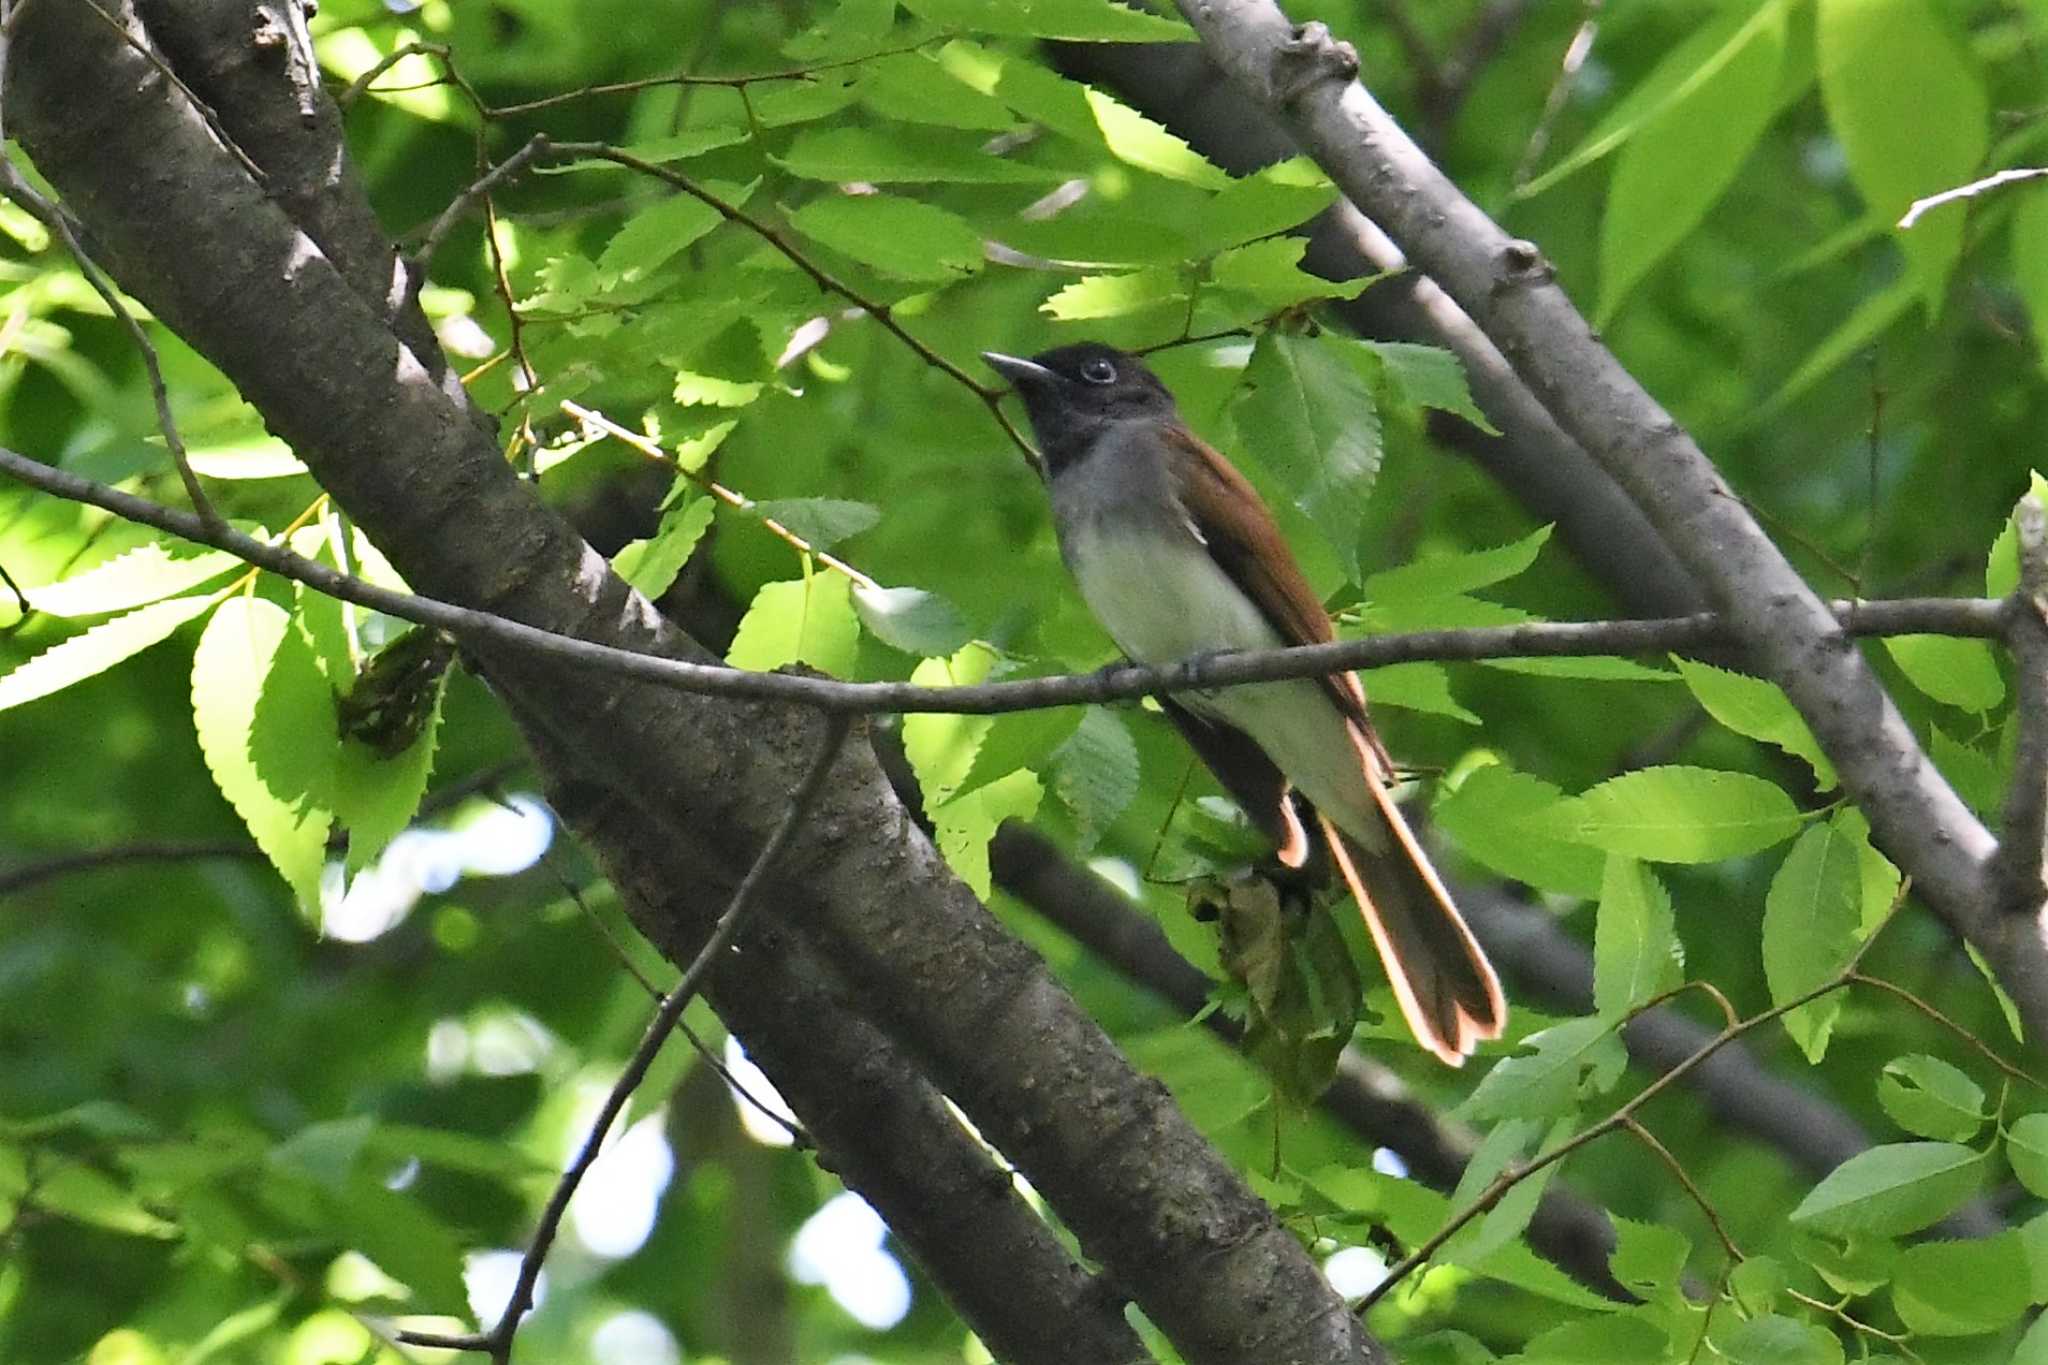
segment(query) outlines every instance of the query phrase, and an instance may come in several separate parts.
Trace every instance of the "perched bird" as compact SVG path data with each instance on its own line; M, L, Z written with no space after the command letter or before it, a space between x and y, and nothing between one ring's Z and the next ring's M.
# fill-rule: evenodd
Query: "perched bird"
M1199 655L1333 640L1334 626L1257 493L1241 474L1181 422L1173 395L1139 359L1105 345L1085 342L1049 350L1029 360L987 351L983 359L1015 385L1041 447L1061 553L1092 613L1126 655L1141 663L1164 664ZM1363 687L1350 675L1248 684L1167 700L1166 712L1249 817L1275 841L1282 863L1299 869L1324 847L1359 904L1407 1025L1425 1048L1453 1067L1504 1028L1506 1008L1498 978L1390 795L1392 761L1369 723Z

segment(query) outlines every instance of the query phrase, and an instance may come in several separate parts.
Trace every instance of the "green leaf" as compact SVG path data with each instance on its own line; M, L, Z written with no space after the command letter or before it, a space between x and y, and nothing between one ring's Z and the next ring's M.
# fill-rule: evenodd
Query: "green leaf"
M1291 174L1288 162L1250 176L1230 180L1208 203L1197 222L1180 225L1195 235L1182 254L1193 257L1288 231L1305 223L1330 206L1337 196L1336 188L1315 168L1306 178Z
M2013 515L2007 514L1988 554L1985 579L1987 597L2005 597L2017 588L2019 580L2016 533ZM2048 479L2039 470L2029 470L2029 490L2022 497L2033 496L2043 507L2048 507ZM2044 320L2036 326L2048 325L2048 315L2044 315Z
M1472 399L1463 365L1453 353L1440 347L1413 343L1361 340L1354 344L1379 358L1385 374L1404 401L1416 407L1440 410L1458 416L1485 432L1497 435L1497 430Z
M950 282L978 272L985 261L981 236L961 218L937 206L881 194L825 196L805 204L791 216L791 223L807 237L895 277L917 281Z
M1731 1269L1728 1280L1728 1287L1736 1302L1745 1312L1752 1315L1769 1312L1789 1286L1789 1275L1785 1265L1774 1257L1766 1255L1751 1255Z
M1775 417L1819 381L1833 373L1843 362L1867 349L1911 308L1916 299L1913 279L1906 277L1864 298L1834 330L1829 333L1762 403L1757 405L1735 423L1734 432L1753 431Z
M1601 783L1579 797L1561 802L1542 822L1543 828L1554 836L1655 862L1702 863L1742 856L1772 846L1797 833L1804 821L1788 796L1774 784L1746 774L1673 765L1641 769Z
M801 131L783 156L771 159L791 174L805 179L834 183L1004 183L1045 184L1065 178L1063 172L984 153L977 138L926 130L913 142L863 128L845 126Z
M1610 1020L1678 983L1682 970L1676 954L1675 918L1670 896L1652 870L1643 863L1622 855L1608 856L1596 923L1594 953L1594 1001L1597 1014Z
M1667 1359L1670 1338L1663 1329L1641 1317L1613 1312L1602 1316L1569 1321L1539 1333L1529 1341L1518 1359L1524 1365L1638 1365Z
M1915 198L1957 186L1976 175L1988 147L1988 99L1976 63L1948 27L1920 0L1819 0L1817 31L1820 86L1829 121L1846 154L1851 176L1872 211L1893 222ZM1913 280L1931 318L1937 311L1964 239L1965 215L1959 205L1929 213L1910 230L1897 232ZM1897 97L1909 89L1912 99Z
M1931 1242L1906 1248L1900 1257L1892 1288L1893 1302L1902 1323L1911 1331L1933 1336L1958 1336L1998 1331L2018 1324L2032 1300L2027 1263L2019 1232L2009 1230L1985 1239Z
M1270 238L1219 252L1210 265L1208 283L1212 286L1246 295L1270 312L1310 300L1354 296L1371 282L1365 276L1334 282L1301 269L1300 262L1308 246L1307 238L1282 236Z
M1060 321L1077 321L1122 316L1186 299L1187 283L1178 270L1148 268L1128 273L1086 276L1056 291L1041 304L1039 310Z
M1772 3L1750 10L1740 6L1727 8L1670 50L1642 80L1608 113L1580 145L1553 167L1528 182L1517 193L1517 197L1533 197L1626 144L1633 136L1674 106L1690 100L1700 88L1716 80L1755 40L1753 31L1777 7Z
M347 867L351 872L367 866L400 833L406 829L420 809L433 769L447 675L444 670L434 679L422 713L407 720L411 737L396 753L385 753L353 737L341 743L334 757L332 798L335 821L348 832Z
M1433 554L1410 563L1369 575L1361 586L1364 597L1374 603L1396 600L1413 600L1463 594L1513 578L1531 567L1553 529L1547 524L1515 542L1483 550Z
M1766 896L1762 938L1763 963L1773 1002L1780 1005L1831 980L1849 962L1861 940L1861 873L1853 840L1842 827L1832 821L1809 828L1797 841L1772 880ZM1782 1015L1784 1026L1813 1063L1821 1061L1843 1002L1838 991Z
M148 1211L128 1189L97 1169L73 1161L58 1167L37 1181L31 1195L37 1208L90 1226L125 1235L155 1238L172 1238L178 1236L178 1226Z
M1136 796L1139 787L1140 761L1137 748L1126 726L1114 711L1101 706L1088 706L1073 734L1052 754L1053 790L1074 820L1077 832L1077 851L1086 853Z
M1836 787L1838 778L1833 767L1799 713L1775 683L1673 655L1672 661L1689 689L1709 715L1733 732L1772 744L1806 761L1814 769L1816 784L1823 792Z
M963 793L1022 768L1044 771L1051 767L1054 753L1074 735L1080 725L1086 708L1066 706L1005 713L987 718L970 765L951 787L952 793Z
M1885 644L1894 661L1915 687L1937 702L1975 713L1988 711L2004 701L2005 687L1994 652L1985 640L1928 635L1886 636Z
M97 675L167 638L184 624L207 611L218 598L190 597L159 602L104 621L43 651L0 678L0 712L30 702Z
M2039 1196L2048 1196L2048 1114L2033 1113L2022 1116L2011 1125L2006 1134L2006 1155L2015 1175L2028 1191Z
M654 537L629 543L613 559L613 569L649 600L658 598L669 589L713 520L716 503L711 497L694 497L666 511Z
M1228 175L1158 123L1092 86L1086 89L1085 97L1108 149L1120 161L1163 177L1211 189L1220 189L1230 184Z
M1779 108L1775 96L1787 45L1788 0L1769 0L1750 15L1709 61L1689 74L1656 113L1641 124L1622 151L1609 188L1600 241L1600 298L1596 319L1608 323L1635 285L1702 221L1744 164Z
M339 1188L349 1178L374 1127L374 1121L368 1114L349 1118L315 1123L302 1129L272 1149L267 1158L271 1165L290 1171L328 1188Z
M206 550L179 542L153 542L135 547L66 579L24 590L32 608L57 617L77 617L120 612L194 589L241 565L243 561L224 551Z
M875 637L891 647L923 658L940 658L950 655L971 640L972 632L954 606L940 595L912 587L885 588L854 584L851 597L861 623Z
M993 891L988 862L988 843L1004 819L1029 820L1036 812L1044 791L1035 773L1021 770L944 802L931 812L935 840L950 867L979 897L986 899Z
M1849 1158L1816 1185L1790 1214L1791 1222L1822 1232L1898 1236L1920 1231L1954 1212L1977 1193L1983 1177L1985 1158L1968 1147L1942 1141L1880 1145Z
M274 791L260 767L255 747L259 730L290 726L291 716L259 717L273 669L290 636L288 615L264 599L235 597L221 604L208 624L195 652L192 677L192 703L200 748L216 784L249 829L256 842L304 905L317 905L327 836L333 822L333 813L303 790ZM324 748L330 758L338 744L330 692L324 734L270 736L264 741ZM311 651L299 645L310 663Z
M861 64L865 77L860 98L865 107L884 117L913 123L997 133L1016 128L1020 119L1006 104L954 75L945 64L923 51L876 58Z
M554 1168L513 1143L494 1137L483 1137L463 1132L405 1124L379 1123L366 1135L363 1149L395 1162L415 1160L445 1169L496 1178L519 1178L554 1174Z
M1521 1040L1532 1054L1505 1057L1485 1075L1458 1111L1470 1119L1529 1117L1552 1119L1572 1113L1582 1098L1608 1090L1618 1080L1626 1064L1626 1052L1609 1022L1593 1015L1554 1026Z
M1831 1332L1815 1325L1780 1315L1763 1315L1740 1323L1719 1342L1721 1358L1730 1365L1842 1365L1844 1354L1840 1343Z
M858 622L852 610L848 580L840 574L819 572L802 579L769 583L759 589L728 650L727 663L737 668L765 671L800 662L834 676L849 677L856 667L858 644Z
M1926 1054L1907 1054L1887 1063L1876 1086L1881 1107L1901 1128L1918 1136L1964 1143L1974 1137L1985 1121L1983 1089L1953 1065Z
M1193 42L1193 31L1178 21L1129 6L1095 0L903 0L904 8L938 26L994 35L1088 42Z
M1541 818L1566 799L1560 788L1496 761L1466 774L1455 790L1438 799L1432 814L1438 828L1467 855L1497 873L1545 890L1590 898L1600 892L1605 861L1600 851L1544 833Z
M928 815L960 788L976 765L976 756L991 734L997 717L918 712L904 716L902 729L905 752L918 781ZM985 681L999 658L989 646L971 642L949 658L924 659L912 672L911 682L924 686L966 686Z
M805 541L815 550L827 550L874 527L883 519L880 509L869 503L820 497L765 500L753 503L750 512L763 520L772 520Z
M2048 1314L2043 1314L2035 1319L2021 1338L2008 1365L2048 1365Z
M1808 1231L1794 1229L1793 1243L1801 1260L1839 1294L1854 1297L1869 1295L1889 1282L1895 1266L1899 1247L1888 1238L1851 1235L1838 1242L1832 1238Z
M433 1305L465 1303L462 1269L464 1247L452 1231L430 1213L424 1201L388 1190L380 1183L359 1176L344 1189L329 1196L350 1242L393 1277L411 1287L415 1301Z
M1334 549L1349 578L1358 577L1358 542L1370 493L1379 470L1382 451L1380 421L1371 389L1360 375L1329 343L1268 332L1258 339L1235 400L1235 419L1240 432L1258 432L1257 455Z
M1423 661L1384 666L1365 671L1362 677L1368 696L1375 706L1389 705L1452 718L1470 725L1481 725L1482 718L1457 702L1450 688L1448 671L1442 665Z
M644 279L663 264L717 227L724 220L716 210L690 195L678 192L632 214L606 245L596 264L607 285L630 284Z

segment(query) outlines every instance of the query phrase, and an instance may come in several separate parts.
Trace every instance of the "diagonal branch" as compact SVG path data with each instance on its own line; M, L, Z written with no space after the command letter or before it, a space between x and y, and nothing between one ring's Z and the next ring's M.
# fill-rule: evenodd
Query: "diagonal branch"
M2048 1037L2048 940L2039 931L2011 932L1997 908L1987 872L1995 841L1936 770L1849 635L1742 506L1692 438L1613 357L1561 290L1536 246L1511 239L1437 169L1356 81L1357 55L1317 23L1296 29L1270 0L1180 0L1179 7L1236 85L1281 120L1338 185L1480 324L1560 424L1629 494L1703 587L1755 667L1785 690L1833 762L1886 852L1913 878L1926 902L1989 956L2035 1037Z
M524 1314L532 1307L540 1272L573 1196L602 1149L604 1139L707 978L740 931L742 919L819 796L848 733L848 719L829 717L815 760L790 799L785 815L768 837L704 943L675 987L664 997L631 1059L605 1100L582 1145L550 1195L520 1265L516 1283L496 1324L487 1333L460 1337L404 1332L399 1337L408 1344L488 1353L495 1365L509 1365L514 1338Z

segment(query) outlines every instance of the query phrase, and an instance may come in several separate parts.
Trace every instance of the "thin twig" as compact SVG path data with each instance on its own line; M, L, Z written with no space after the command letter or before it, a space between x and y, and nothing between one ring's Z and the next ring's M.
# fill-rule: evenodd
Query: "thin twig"
M488 1353L496 1365L509 1365L512 1344L521 1319L532 1306L539 1274L576 1190L598 1155L605 1137L714 966L731 946L748 908L818 796L851 726L848 717L827 716L817 755L703 945L657 1011L622 1075L609 1093L574 1160L564 1172L543 1209L532 1240L522 1258L518 1278L498 1322L488 1332L456 1336L406 1332L399 1335L406 1344Z
M2041 1090L2048 1091L2048 1083L2003 1058L1987 1044L1936 1007L1906 988L1887 980L1852 971L1849 979L1854 984L1870 986L1899 999L1968 1045L2003 1074Z
M2002 170L1991 175L1936 194L1916 199L1898 221L1897 226L1900 230L1911 229L1926 212L1941 205L1975 197L2002 185L2048 177L2048 167L2027 167Z
M1511 184L1517 191L1528 182L1547 147L1551 131L1592 48L1598 32L1602 0L1584 0L1585 16L1568 45L1560 63L1558 72L1546 96L1544 105L1511 178Z
M564 399L560 405L562 410L588 426L593 427L618 440L657 463L692 480L717 499L736 509L753 514L765 528L803 555L809 556L861 586L872 590L880 588L878 581L845 561L817 547L776 519L761 515L752 499L711 479L700 471L684 469L657 442L612 421L600 413Z
M0 191L41 222L64 243L84 277L128 333L143 360L161 432L188 497L202 522L210 527L224 528L226 524L201 488L177 428L157 352L142 327L77 236L66 213L36 190L8 157L0 153ZM99 13L97 6L87 6L95 15Z
M751 84L786 81L807 81L819 73L856 66L887 57L912 53L951 37L952 33L937 33L914 42L862 55L773 71L720 76L678 73L589 86L530 101L484 109L486 118L501 119L536 112L594 96L634 92L668 86L712 86L743 90Z
M485 200L493 188L519 175L534 161L549 154L550 144L545 134L536 134L524 146L488 170L456 196L434 221L413 259L416 280L423 280L429 266L447 233L477 202Z
M1860 964L1882 932L1896 918L1910 889L1910 878L1903 882L1883 923L1855 949L1848 963L1833 977L1810 990L1721 1030L1692 1054L1652 1081L1615 1111L1544 1154L1501 1173L1432 1235L1388 1271L1386 1277L1358 1302L1353 1312L1361 1318L1412 1272L1424 1264L1463 1227L1495 1205L1514 1186L1610 1132L1627 1125L1646 1104L1733 1041L1760 1026L1860 980L1875 981L1860 975Z
M1713 613L1654 620L1599 622L1537 622L1511 626L1420 631L1291 648L1200 656L1164 666L1117 665L1087 673L950 688L899 682L848 682L789 673L764 673L674 659L590 642L420 595L383 589L227 527L208 528L193 516L0 448L0 472L47 493L72 499L197 543L227 550L251 564L331 596L472 640L526 650L562 662L704 695L782 701L839 713L904 713L993 714L1058 705L1111 702L1254 682L1310 677L1404 662L1672 652L1726 643L1730 635ZM1996 638L2002 627L2006 600L1929 598L1857 603L1853 629L1864 636L1917 633ZM1850 615L1850 603L1834 603L1838 618Z
M0 897L21 893L39 884L73 874L138 863L195 861L215 859L263 859L262 851L244 839L171 843L147 841L63 854L28 863L0 873Z
M1645 1126L1631 1114L1622 1121L1622 1125L1662 1162L1703 1213L1731 1261L1738 1263L1746 1258L1729 1233L1718 1212L1676 1156Z

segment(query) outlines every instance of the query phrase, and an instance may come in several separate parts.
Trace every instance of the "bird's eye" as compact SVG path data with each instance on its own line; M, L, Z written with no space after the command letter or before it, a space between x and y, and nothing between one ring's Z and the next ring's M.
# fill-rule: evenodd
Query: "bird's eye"
M1081 369L1081 377L1088 382L1101 385L1113 383L1116 379L1117 373L1113 364L1105 359L1097 358L1087 362Z

